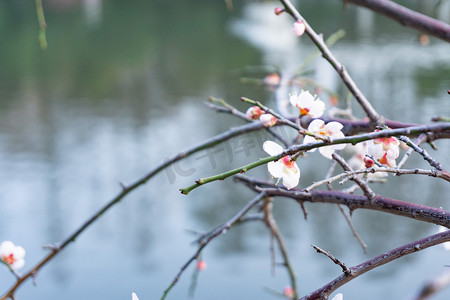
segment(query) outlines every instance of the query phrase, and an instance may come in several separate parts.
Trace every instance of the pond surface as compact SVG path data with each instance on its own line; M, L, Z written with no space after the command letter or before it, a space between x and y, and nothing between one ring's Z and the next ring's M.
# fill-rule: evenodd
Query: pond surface
M27 249L25 272L47 253L41 246L62 241L121 190L120 182L128 184L140 178L165 159L243 122L231 116L216 113L201 104L211 96L221 97L242 110L247 108L238 98L245 96L276 108L273 91L248 82L263 78L268 70L280 70L285 74L292 74L315 49L307 37L295 38L290 29L292 21L287 15L276 17L273 13L276 2L233 2L234 10L227 11L224 1L63 1L43 1L47 20L48 50L39 49L34 6L27 1L4 1L0 3L0 187L0 240L11 240ZM254 196L248 189L229 180L204 186L183 197L178 191L200 177L210 176L266 156L260 146L269 135L259 133L235 138L208 151L201 151L161 173L109 211L39 273L36 287L29 282L17 292L17 299L129 299L133 290L142 299L159 299L180 268L195 251L193 231L204 232L228 220ZM449 116L450 49L448 44L432 38L427 46L420 46L418 33L370 12L352 7L345 11L340 1L302 1L300 8L312 26L327 37L342 28L347 34L331 48L381 115L406 122L427 123L436 115ZM437 231L437 226L374 212L356 211L353 216L354 224L369 247L365 255L337 208L331 205L308 205L309 218L306 222L298 205L283 198L275 202L275 216L286 239L301 295L313 291L340 274L340 269L310 248L312 243L330 251L351 267L379 254ZM250 223L232 229L205 249L203 256L209 267L199 274L194 299L278 299L273 291L281 291L289 283L285 270L279 267L272 275L269 233L261 223ZM379 268L351 282L339 290L348 299L410 299L426 281L444 271L450 256L440 247L434 247ZM373 184L374 191L390 197L448 209L449 184L426 177L390 177L388 184ZM338 77L327 63L318 57L305 67L309 77L345 99L347 93ZM304 187L324 177L330 162L311 152L310 159L301 159L302 177L300 186ZM434 10L435 1L413 1L411 7L449 22L450 16L448 5ZM167 299L188 299L194 268L189 268L169 295ZM436 141L439 152L425 146L435 159L448 166L449 141ZM5 269L0 274L0 292L4 291L15 281ZM404 167L428 168L421 158L413 154ZM265 168L257 168L247 175L270 179ZM434 298L450 299L448 288ZM355 114L363 118L362 113L353 102ZM293 135L278 128L281 134Z

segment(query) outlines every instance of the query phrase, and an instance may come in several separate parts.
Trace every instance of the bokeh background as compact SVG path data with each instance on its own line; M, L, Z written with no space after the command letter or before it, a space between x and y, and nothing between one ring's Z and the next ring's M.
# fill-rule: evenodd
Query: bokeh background
M4 0L0 5L0 240L11 240L27 249L25 270L38 262L46 253L42 246L63 240L120 191L119 182L132 183L166 158L243 122L231 116L217 114L201 104L210 96L221 97L243 110L247 107L238 100L243 95L276 108L273 91L262 86L243 82L242 78L262 78L272 69L292 74L315 49L308 37L296 38L291 31L292 20L288 15L274 16L275 1L233 1L233 10L228 10L225 1L178 0L128 1L106 0L43 0L47 24L48 50L40 50L34 1ZM17 292L17 299L129 299L133 290L142 299L159 299L182 265L195 251L193 231L206 231L232 217L254 195L248 189L229 180L206 185L185 196L178 192L199 177L216 174L265 156L260 145L269 136L260 133L236 138L209 151L202 151L161 173L113 208L39 273L36 287L29 281ZM433 38L424 46L419 41L419 33L369 11L351 6L345 10L341 1L297 1L301 12L314 28L328 37L341 28L347 33L332 49L380 114L388 118L415 123L429 123L432 116L449 116L450 49L448 44ZM357 211L353 214L354 224L369 247L366 255L352 235L337 207L330 205L307 205L310 215L306 222L298 205L286 199L276 199L275 215L286 241L297 276L300 294L307 294L339 275L340 269L310 247L311 243L328 250L351 267L400 245L436 232L437 226L377 212ZM273 291L281 291L289 282L284 269L278 268L274 276L271 271L269 232L261 223L235 227L204 250L203 257L209 267L199 274L194 299L278 299ZM439 246L405 257L362 276L341 288L346 299L410 299L428 279L442 273L450 262L450 256ZM422 176L389 177L388 184L374 184L375 191L394 198L449 209L449 186L446 182ZM331 67L319 57L307 66L308 76L345 98L346 90ZM301 188L323 178L330 163L316 152L299 161L302 171ZM428 15L450 22L450 1L402 1ZM188 296L193 270L191 266L169 295L167 299L184 299ZM448 164L449 141L436 141L439 152L424 146L440 163ZM0 292L5 291L15 280L4 268L0 273ZM405 167L427 168L427 163L414 154ZM266 169L261 167L247 174L270 180ZM450 299L450 292L447 288L433 299ZM354 103L356 116L364 116ZM280 134L288 136L294 133L281 130ZM328 96L323 94L322 99L328 104Z

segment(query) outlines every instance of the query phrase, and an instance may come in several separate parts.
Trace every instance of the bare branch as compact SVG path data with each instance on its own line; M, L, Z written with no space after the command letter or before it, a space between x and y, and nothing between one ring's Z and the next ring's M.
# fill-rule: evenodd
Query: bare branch
M287 12L297 21L303 22L306 28L306 32L311 39L321 52L323 57L329 62L339 75L342 79L344 83L363 109L371 121L373 126L384 124L383 123L382 117L376 112L374 108L368 100L362 93L357 86L346 70L344 66L337 60L331 52L328 47L325 43L322 36L319 36L309 25L306 21L292 4L289 0L280 0L283 4Z
M307 202L320 203L328 203L341 204L347 206L350 210L363 209L375 210L410 218L435 224L450 228L450 212L440 209L404 201L397 200L377 195L371 201L367 201L367 196L350 194L338 191L315 190L311 192L304 192L297 189L288 190L268 188L264 190L268 196L281 196Z
M231 219L227 222L220 226L216 228L208 238L199 245L199 247L193 256L182 266L180 270L166 290L164 292L161 300L165 299L169 292L178 281L181 276L187 268L192 262L198 258L202 250L215 238L226 233L233 225L237 222L252 208L265 197L265 193L263 192L259 194L249 202L247 204L244 208Z
M331 254L331 253L322 249L315 245L312 245L313 248L319 253L323 254L332 260L333 262L341 267L344 273L345 274L349 276L353 275L352 274L351 270L342 262Z
M351 275L345 274L345 273L335 279L317 290L306 296L301 298L301 300L327 299L330 294L346 283L371 270L385 264L404 256L417 252L438 244L445 242L450 241L450 229L448 231L429 236L419 240L409 243L378 256L356 266L350 268Z
M418 30L448 42L450 42L450 25L443 22L419 13L402 6L392 1L384 0L342 0L346 3L351 3L365 7L384 15L400 23L401 24Z
M427 282L422 288L418 294L417 297L413 298L413 300L423 300L427 299L449 285L450 285L450 271L447 270L436 277Z
M440 163L439 163L432 158L425 150L421 148L410 140L408 137L404 136L399 136L398 139L404 142L415 151L421 155L429 164L438 170L441 171L443 170Z

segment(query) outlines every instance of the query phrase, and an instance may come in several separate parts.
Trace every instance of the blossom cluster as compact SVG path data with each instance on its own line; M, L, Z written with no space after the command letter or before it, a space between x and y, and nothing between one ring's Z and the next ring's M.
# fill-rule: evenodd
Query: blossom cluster
M342 130L344 126L341 123L334 121L326 123L320 119L325 110L325 104L316 96L314 96L308 91L303 90L299 93L294 93L290 95L290 104L299 109L299 118L306 116L313 118L305 132L300 132L305 134L302 144L311 144L319 142L331 143L336 139L344 138L345 136ZM360 169L372 167L377 167L374 165L385 165L392 168L396 168L396 160L399 155L399 142L397 138L393 137L383 137L356 144L354 147L357 153L349 162L356 169ZM274 178L278 178L278 181L282 180L283 185L288 189L292 189L298 185L300 177L300 170L295 160L288 156L284 156L276 161L268 162L268 171ZM277 119L271 115L265 117L259 107L253 106L247 112L247 117L254 119L258 118L265 124L275 124ZM332 155L337 151L345 148L345 144L332 144L319 147L319 153L328 159L332 159ZM279 145L272 141L266 141L263 145L264 151L272 156L278 156L283 152L283 148ZM379 172L375 176L386 176L387 174ZM311 148L308 152L313 152L318 148Z
M265 127L270 127L276 124L277 120L277 118L271 114L269 113L265 113L260 107L256 106L251 106L246 112L246 117L253 120L258 120L258 119L262 122Z

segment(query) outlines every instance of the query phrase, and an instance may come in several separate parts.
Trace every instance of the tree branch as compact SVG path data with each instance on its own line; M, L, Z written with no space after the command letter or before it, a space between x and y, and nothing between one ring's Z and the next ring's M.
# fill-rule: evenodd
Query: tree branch
M419 240L409 243L378 256L356 266L350 268L351 275L345 273L335 279L317 290L306 296L301 298L301 300L328 299L328 296L344 284L369 271L375 268L390 262L401 257L420 251L432 246L445 242L450 241L450 229L448 231L429 236Z
M450 25L407 8L392 1L384 0L343 0L344 3L351 3L368 8L376 12L384 15L400 23L401 24L418 30L448 42L450 42Z
M306 33L311 39L321 52L323 57L329 62L339 75L344 83L368 116L373 126L383 125L383 119L376 111L368 100L359 89L344 67L334 56L324 41L322 36L320 36L314 31L289 0L280 0L285 7L285 10L297 21L303 22L306 28Z

